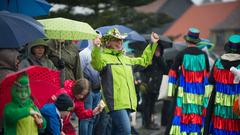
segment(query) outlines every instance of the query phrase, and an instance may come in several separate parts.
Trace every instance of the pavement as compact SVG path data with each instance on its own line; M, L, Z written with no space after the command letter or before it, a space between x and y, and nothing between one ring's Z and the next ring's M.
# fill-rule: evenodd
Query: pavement
M139 134L140 135L164 135L165 130L166 128L165 126L161 126L161 112L163 104L163 102L157 102L155 106L155 113L153 117L154 120L156 124L157 124L161 127L160 128L159 130L153 130L147 129L142 126L142 118L141 113L137 112L136 115L136 121L134 126L136 130ZM71 121L71 122L74 126L76 129L78 135L78 119L76 118L72 120Z
M153 130L147 129L142 126L142 118L141 113L137 112L137 116L135 128L139 133L139 135L164 135L165 130L166 128L165 126L161 126L161 112L163 104L163 102L157 102L155 106L155 113L153 117L154 120L156 124L157 124L161 127L160 128L159 130Z

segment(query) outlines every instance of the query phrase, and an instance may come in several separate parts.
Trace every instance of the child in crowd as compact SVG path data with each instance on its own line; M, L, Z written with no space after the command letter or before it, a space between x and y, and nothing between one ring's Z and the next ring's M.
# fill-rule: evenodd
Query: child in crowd
M51 135L65 135L65 134L62 130L62 124L63 118L64 118L69 115L71 110L73 110L74 105L72 99L66 94L60 94L57 98L55 102L54 103L46 104L40 110L42 115L43 115L47 122L47 126L46 129L43 134L46 135L50 134Z
M89 94L89 82L87 79L83 78L80 79L76 81L72 80L66 80L64 83L64 88L60 89L56 94L52 96L52 100L55 100L58 94L64 93L68 94L71 97L74 102L74 106L75 106L72 112L74 112L77 116L79 120L84 119L91 118L95 115L96 115L102 111L103 107L99 105L97 105L97 107L92 110L90 109L85 109L84 106L84 101L85 97ZM63 132L69 135L74 135L76 132L73 126L70 122L70 114L69 117L65 117L64 121L63 122ZM93 131L91 130L93 129L89 129L89 132Z
M43 129L46 127L46 123L44 119L41 115L39 110L38 109L34 104L30 97L30 94L29 79L27 74L23 73L18 77L12 86L11 91L12 101L5 106L4 111L4 134L7 135L38 135L38 129Z

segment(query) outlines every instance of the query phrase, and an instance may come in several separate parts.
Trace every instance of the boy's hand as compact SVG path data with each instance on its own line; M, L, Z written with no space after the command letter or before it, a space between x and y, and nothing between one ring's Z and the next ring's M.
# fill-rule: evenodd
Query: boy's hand
M51 100L56 101L57 98L54 94L52 97L51 95Z
M159 37L157 33L153 32L151 34L151 40L153 43L157 43L159 39Z
M31 108L30 109L30 115L34 117L34 115L38 115L36 116L41 117L41 114L40 113L36 111Z
M37 125L42 125L43 121L42 117L38 115L33 115L35 121Z
M101 111L101 109L98 105L95 109L94 107L93 114L94 115L96 115L100 113Z

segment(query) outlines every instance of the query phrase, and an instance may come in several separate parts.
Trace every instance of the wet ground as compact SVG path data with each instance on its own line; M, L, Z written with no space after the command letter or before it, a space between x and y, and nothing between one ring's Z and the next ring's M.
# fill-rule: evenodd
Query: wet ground
M153 118L154 118L155 123L157 123L160 127L160 129L158 130L151 130L147 129L142 126L142 118L141 113L137 112L136 117L136 123L135 128L139 134L140 135L164 135L165 130L166 128L165 126L161 126L161 112L163 104L163 102L159 101L161 102L157 102L155 108L155 112L157 113L155 113ZM72 122L76 128L76 131L78 131L77 126L78 128L77 124L77 122L78 124L77 119L76 119L73 121Z

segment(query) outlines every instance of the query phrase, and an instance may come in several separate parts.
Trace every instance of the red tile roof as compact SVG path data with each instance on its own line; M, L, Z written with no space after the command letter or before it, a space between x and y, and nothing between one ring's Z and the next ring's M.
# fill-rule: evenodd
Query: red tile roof
M134 9L139 12L146 13L156 13L159 9L166 1L167 0L155 0L155 1L150 3L146 5L135 7Z
M221 22L236 8L240 5L240 1L236 1L234 2L221 3L217 3L202 5L198 6L194 5L189 8L168 30L163 34L166 36L170 36L177 37L177 35L181 35L174 41L179 42L180 42L184 41L183 37L187 32L189 27L194 27L198 28L201 32L200 37L204 38L208 38L209 37L210 29L214 28L215 26Z

